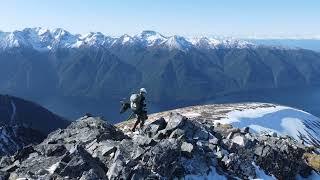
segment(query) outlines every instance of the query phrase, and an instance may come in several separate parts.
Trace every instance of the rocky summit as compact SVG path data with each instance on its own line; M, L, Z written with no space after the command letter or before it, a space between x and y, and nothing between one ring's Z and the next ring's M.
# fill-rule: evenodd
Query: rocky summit
M122 127L112 125L98 117L82 117L64 129L60 129L53 132L40 144L26 147L19 151L15 155L2 157L0 163L0 179L16 179L20 178L35 179L128 179L173 179L177 178L194 179L252 179L256 178L267 179L289 179L318 177L319 167L319 156L314 148L299 143L289 136L279 136L275 134L259 134L253 133L247 128L240 129L224 124L211 124L198 117L188 118L177 113L171 113L165 118L160 118L147 122L144 128L134 133L127 131Z

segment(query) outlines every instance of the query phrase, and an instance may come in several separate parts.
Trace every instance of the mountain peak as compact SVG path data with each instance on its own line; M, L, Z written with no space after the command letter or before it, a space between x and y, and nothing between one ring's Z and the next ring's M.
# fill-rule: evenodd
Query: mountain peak
M83 41L82 42L91 46L98 46L102 45L102 46L111 44L114 40L115 39L107 36L106 36L100 32L91 32L83 36L79 36L79 42Z
M67 31L61 28L56 28L52 30L52 33L55 35L64 36L62 35L67 35L71 34Z
M123 45L125 45L129 44L133 42L133 38L129 35L127 34L122 35L119 39L118 37L117 41L118 42Z
M212 38L205 37L201 37L199 38L194 38L190 40L192 43L194 45L200 48L210 49L212 48L216 48L217 46L218 45L222 43L220 40Z
M51 33L50 30L50 29L39 27L36 27L32 28L24 28L21 32L36 34L40 36L47 33Z
M38 33L38 35L42 36L42 35L50 33L50 29L38 27L34 29L36 30L35 31L39 32Z
M192 47L192 44L183 37L181 36L176 35L169 37L165 43L169 48L183 50L187 50Z
M157 32L149 30L145 30L138 34L133 37L137 40L136 41L140 42L145 45L148 46L158 45L160 44L167 39L166 37Z

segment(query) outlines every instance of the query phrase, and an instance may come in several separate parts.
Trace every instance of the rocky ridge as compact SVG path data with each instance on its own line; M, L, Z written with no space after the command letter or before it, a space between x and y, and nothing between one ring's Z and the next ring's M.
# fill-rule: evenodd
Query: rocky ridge
M22 178L35 179L162 179L207 177L211 174L217 179L251 179L260 177L259 171L263 170L267 176L280 179L293 179L298 176L307 177L315 173L316 168L304 159L306 153L318 156L312 149L300 144L291 138L274 135L258 135L250 132L248 128L239 129L228 125L219 124L211 125L199 118L188 118L177 113L170 113L168 119L161 118L148 122L144 128L138 133L124 132L120 129L104 121L100 118L86 116L74 122L65 129L60 129L52 133L39 145L26 147L18 152L13 156L4 156L0 162L0 173L1 177L12 179Z
M238 128L242 128L249 127L251 132L262 134L269 134L276 133L283 136L289 135L295 139L295 140L305 144L314 146L320 149L319 135L320 129L320 119L307 112L290 107L275 104L265 103L257 103L243 103L221 104L215 104L192 106L156 113L149 115L149 121L154 121L162 117L168 119L171 113L178 113L189 118L201 120L204 124L209 124L213 126L218 123L223 124L230 124ZM127 133L132 127L134 121L127 121L117 124L117 126Z

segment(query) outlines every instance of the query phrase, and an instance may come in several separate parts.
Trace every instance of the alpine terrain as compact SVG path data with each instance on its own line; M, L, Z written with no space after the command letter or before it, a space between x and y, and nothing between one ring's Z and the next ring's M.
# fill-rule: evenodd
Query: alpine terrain
M57 113L70 118L76 118L88 112L104 115L113 122L119 122L120 118L117 112L120 100L124 98L141 87L145 87L150 92L148 97L155 112L161 110L186 104L196 101L202 103L211 98L233 93L285 88L310 87L320 84L320 52L298 48L287 48L276 46L267 46L260 43L255 44L247 41L234 39L219 39L205 37L189 38L176 35L172 36L166 36L154 31L145 31L133 36L125 35L118 37L105 36L101 33L90 33L83 35L73 34L63 29L27 28L20 31L8 32L0 32L0 92L13 95L34 101ZM104 107L107 101L108 107Z
M320 1L281 1L277 0L259 1L154 1L150 0L94 1L60 1L50 0L44 1L9 0L0 2L0 180L320 180L320 22Z
M151 114L143 129L133 133L129 130L135 121L131 120L113 125L100 117L84 116L73 122L64 129L59 129L49 134L47 138L39 144L25 147L11 156L2 156L0 163L0 178L5 179L80 179L84 180L91 179L171 179L179 178L190 179L320 179L319 130L319 118L303 111L288 107L271 104L253 103L235 104L196 106Z

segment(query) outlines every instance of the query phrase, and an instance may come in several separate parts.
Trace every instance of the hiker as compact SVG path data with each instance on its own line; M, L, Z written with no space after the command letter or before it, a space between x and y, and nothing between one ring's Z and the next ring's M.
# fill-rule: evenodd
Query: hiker
M141 88L139 92L139 94L132 94L130 97L130 106L133 111L134 114L136 115L137 119L132 129L133 133L135 130L137 125L140 123L140 127L141 129L144 125L146 119L148 119L147 114L146 106L145 101L146 100L145 97L147 92L145 88Z
M141 88L138 94L132 94L130 97L130 103L125 102L121 101L122 105L120 112L121 113L125 112L126 110L130 108L133 112L129 117L128 119L129 119L133 116L132 115L136 115L137 119L132 129L133 133L135 130L137 125L140 123L140 127L141 129L144 125L145 120L148 119L146 107L146 103L145 102L146 98L145 97L147 92L145 88Z

